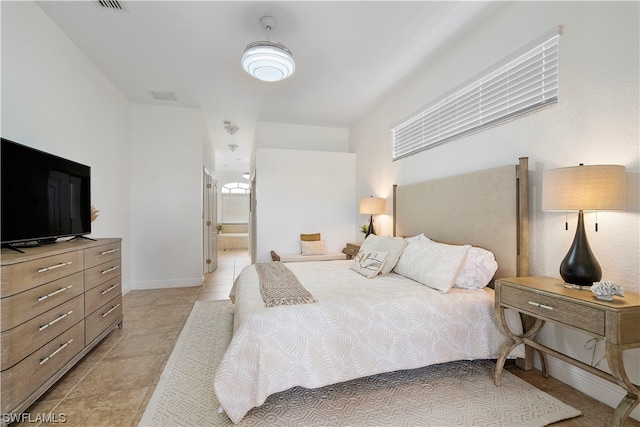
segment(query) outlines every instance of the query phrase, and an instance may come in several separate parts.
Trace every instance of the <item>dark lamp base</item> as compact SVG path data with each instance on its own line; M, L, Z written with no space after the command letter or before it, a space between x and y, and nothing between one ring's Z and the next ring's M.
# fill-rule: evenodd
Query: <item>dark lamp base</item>
M365 240L370 234L376 235L376 233L374 231L372 216L371 214L370 217L370 221L367 232L365 236Z
M583 211L579 211L578 223L574 239L569 251L563 260L560 266L560 274L563 280L567 283L582 286L590 286L595 282L601 281L602 275L602 271L598 262L593 254L589 245L584 227L584 222Z

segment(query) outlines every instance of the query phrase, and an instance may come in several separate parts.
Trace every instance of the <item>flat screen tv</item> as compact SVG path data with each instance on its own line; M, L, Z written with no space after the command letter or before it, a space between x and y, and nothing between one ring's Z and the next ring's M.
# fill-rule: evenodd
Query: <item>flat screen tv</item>
M90 167L2 138L1 143L1 247L11 247L54 242L59 238L72 236L79 237L91 233Z

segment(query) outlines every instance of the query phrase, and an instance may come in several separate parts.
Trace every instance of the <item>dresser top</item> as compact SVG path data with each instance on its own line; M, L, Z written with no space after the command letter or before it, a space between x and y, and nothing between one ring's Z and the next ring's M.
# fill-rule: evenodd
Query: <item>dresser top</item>
M582 290L565 287L566 284L560 278L542 277L516 277L514 278L500 278L496 281L506 282L524 287L531 290L552 293L562 297L576 299L591 304L595 304L603 308L616 309L640 308L640 294L636 294L626 293L624 297L614 296L612 301L605 301L597 299L596 295L589 290Z
M2 266L15 264L25 262L44 257L61 254L74 251L81 250L113 243L120 242L122 238L100 238L95 240L79 239L63 241L31 247L18 247L25 253L20 253L8 248L2 248L0 256L0 261Z

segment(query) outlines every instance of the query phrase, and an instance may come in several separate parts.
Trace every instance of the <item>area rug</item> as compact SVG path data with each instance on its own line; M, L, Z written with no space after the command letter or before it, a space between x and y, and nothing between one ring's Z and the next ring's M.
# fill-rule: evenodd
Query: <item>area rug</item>
M298 387L270 396L263 405L250 411L238 425L245 426L398 426L402 425L431 426L541 426L580 415L580 412L539 390L507 371L503 372L502 387L494 387L492 380L494 365L491 361L461 361L372 376L312 390ZM196 302L182 331L141 420L140 426L233 426L227 415L219 412L219 405L212 388L215 371L231 339L233 320L233 309L228 301Z

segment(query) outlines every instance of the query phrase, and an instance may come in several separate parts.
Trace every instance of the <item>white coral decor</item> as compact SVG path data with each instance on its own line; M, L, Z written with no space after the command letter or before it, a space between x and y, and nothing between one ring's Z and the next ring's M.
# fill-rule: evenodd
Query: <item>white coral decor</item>
M596 295L598 299L612 301L615 294L624 298L624 288L616 283L608 281L604 281L600 282L594 282L590 290Z

